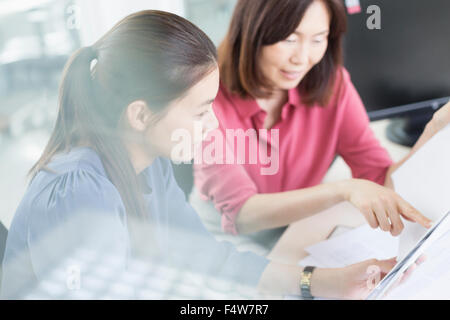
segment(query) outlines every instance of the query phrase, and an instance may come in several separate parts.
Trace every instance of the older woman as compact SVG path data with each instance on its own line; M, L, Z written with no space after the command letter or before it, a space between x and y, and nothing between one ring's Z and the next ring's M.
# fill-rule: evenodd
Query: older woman
M257 240L270 247L280 234L277 229L325 209L346 199L362 212L371 227L379 227L395 236L404 228L401 217L428 226L430 221L390 189L390 175L402 162L394 164L369 127L369 120L362 102L352 83L349 73L343 67L341 41L346 28L346 12L341 0L286 0L248 1L242 0L237 3L228 33L219 50L219 61L221 73L221 86L214 104L214 111L219 121L221 134L211 134L210 143L217 137L226 136L224 145L235 157L235 161L210 162L198 160L195 169L195 184L198 192L193 194L191 201L210 230L217 232L220 226L225 233L256 235ZM336 155L340 155L351 168L353 179L320 184ZM434 119L428 126L415 150L438 130ZM230 139L229 131L248 133L240 143L235 143L235 137L242 138L238 133ZM270 145L272 152L268 157L260 150L262 145ZM248 160L259 154L259 159L255 164ZM448 105L441 113L448 112ZM263 239L257 235L264 232Z

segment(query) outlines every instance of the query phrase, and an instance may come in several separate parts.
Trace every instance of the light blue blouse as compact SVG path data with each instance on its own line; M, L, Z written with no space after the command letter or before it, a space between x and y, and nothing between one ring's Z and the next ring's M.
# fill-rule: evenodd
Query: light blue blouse
M126 270L127 264L133 253L124 205L118 191L108 178L99 156L94 150L86 147L76 147L69 152L56 155L47 167L52 171L40 171L31 182L16 212L9 231L3 263L2 288L2 297L16 297L39 282L51 268L65 258L73 248L79 245L105 250L119 258L122 267ZM230 243L217 241L204 227L196 213L186 201L184 194L176 183L170 161L163 158L158 158L138 176L145 184L148 193L143 193L152 227L152 234L141 240L143 246L156 244L161 259L167 259L180 265L187 266L200 272L223 276L255 287L269 260L252 253L239 253Z

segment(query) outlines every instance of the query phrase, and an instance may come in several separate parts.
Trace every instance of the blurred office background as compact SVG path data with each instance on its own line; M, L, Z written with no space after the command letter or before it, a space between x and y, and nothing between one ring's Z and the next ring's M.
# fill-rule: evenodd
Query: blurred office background
M145 9L158 9L172 12L188 18L202 28L218 44L224 35L236 0L49 0L0 0L0 192L0 220L7 229L28 183L27 172L41 154L53 127L57 112L57 103L58 85L64 65L71 53L79 47L92 44L118 21L130 13Z

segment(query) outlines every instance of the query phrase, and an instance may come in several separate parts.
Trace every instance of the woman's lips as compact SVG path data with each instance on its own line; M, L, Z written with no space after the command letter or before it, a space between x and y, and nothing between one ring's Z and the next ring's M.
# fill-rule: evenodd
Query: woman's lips
M296 80L300 78L302 76L303 72L301 71L289 71L281 70L281 72L285 78L289 79L290 80Z

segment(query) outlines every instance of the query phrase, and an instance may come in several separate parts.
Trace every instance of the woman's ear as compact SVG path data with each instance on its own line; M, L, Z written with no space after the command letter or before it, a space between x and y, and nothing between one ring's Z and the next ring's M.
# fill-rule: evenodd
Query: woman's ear
M147 128L149 123L152 116L152 113L144 101L134 101L127 106L126 113L126 119L129 126L133 129L137 131L145 131Z

